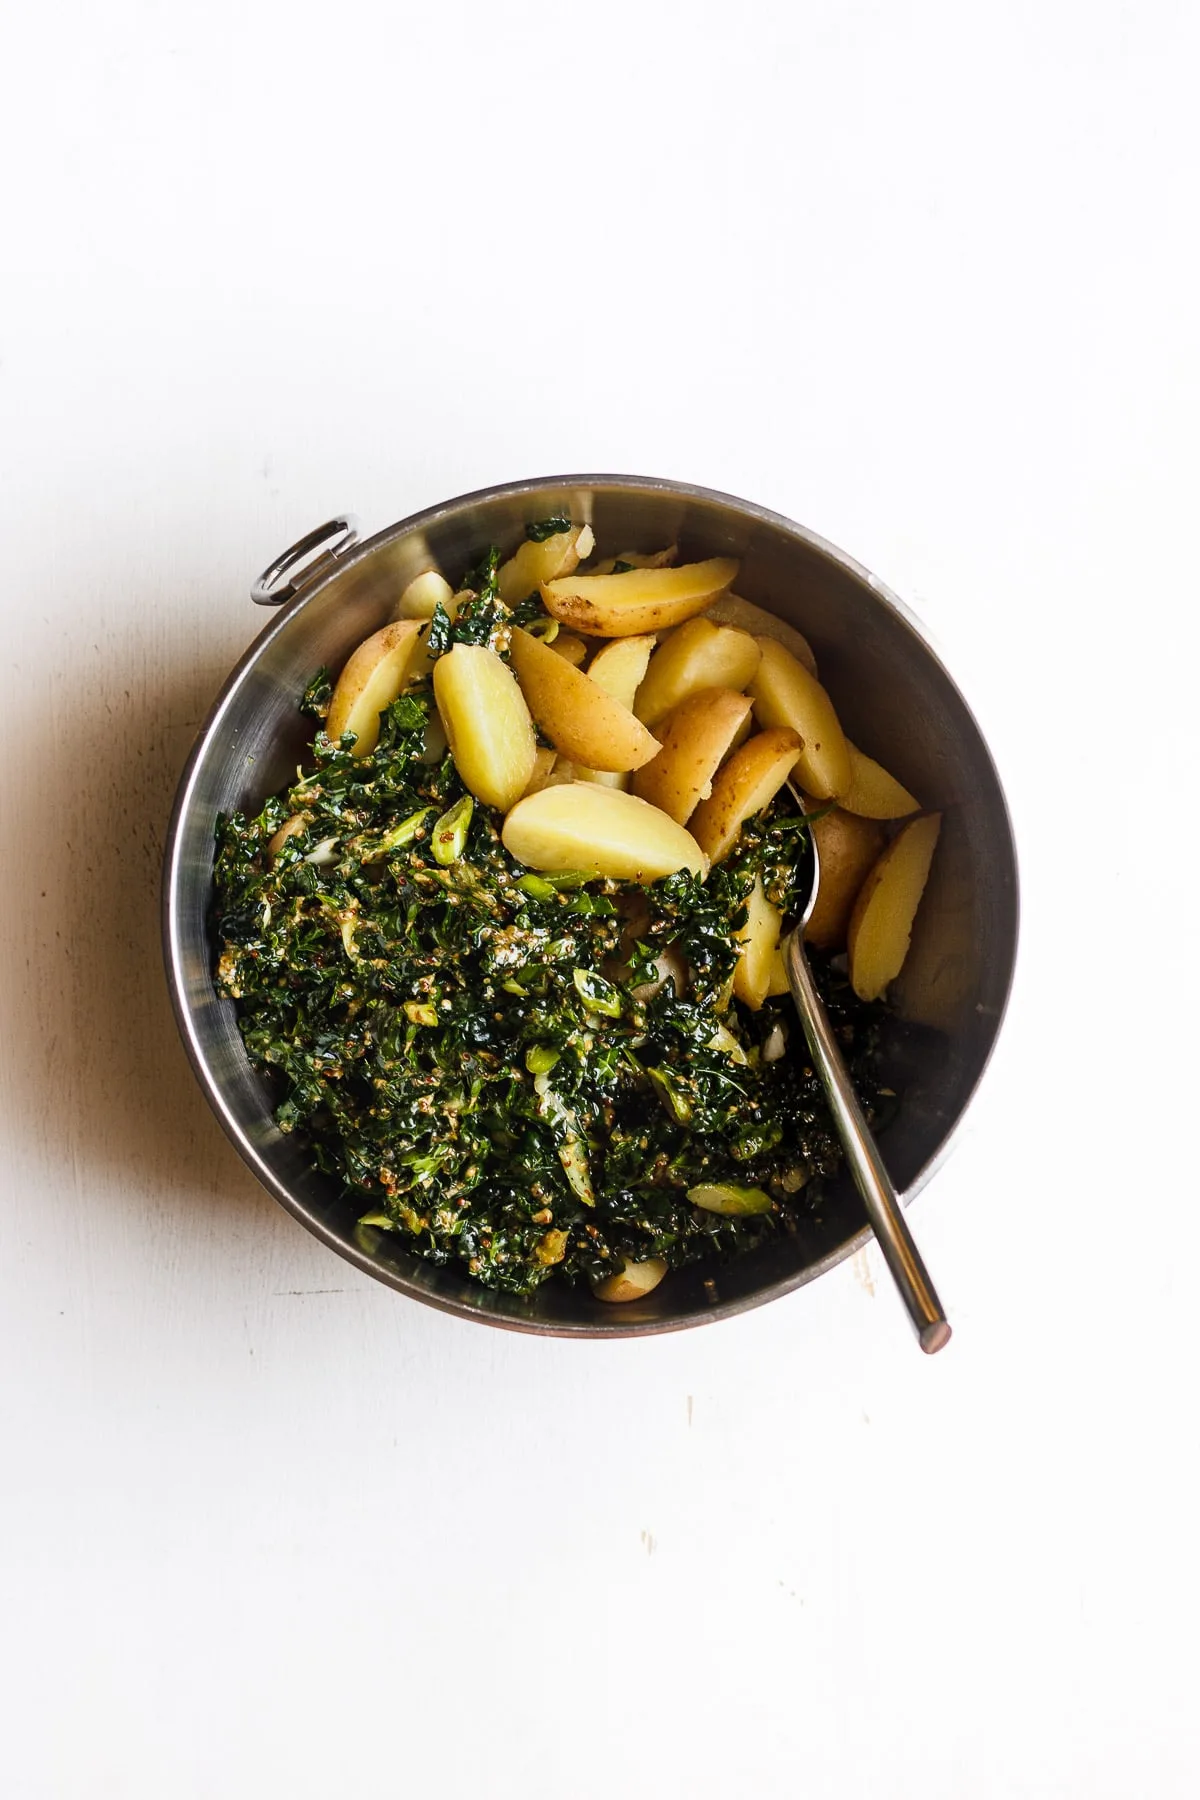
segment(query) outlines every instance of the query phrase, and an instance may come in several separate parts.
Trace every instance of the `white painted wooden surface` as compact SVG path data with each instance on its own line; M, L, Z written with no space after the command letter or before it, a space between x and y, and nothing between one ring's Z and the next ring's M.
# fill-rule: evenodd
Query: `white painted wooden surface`
M112 5L13 9L0 58L0 546L7 718L0 783L4 884L0 1208L0 1790L10 1800L652 1796L928 1800L1196 1795L1197 1554L1195 1049L1194 756L1196 425L1196 10L1182 3L813 5L292 4ZM655 1343L571 1346L487 1333L408 1305L323 1252L254 1186L206 1112L177 1045L158 969L155 884L165 815L188 740L225 669L258 627L246 583L275 550L343 504L375 527L442 496L517 475L583 468L674 474L759 498L832 536L916 600L976 706L1007 778L1023 856L1025 927L1019 985L1003 1044L957 1155L916 1207L916 1226L957 1327L945 1356L921 1360L872 1254L745 1320Z

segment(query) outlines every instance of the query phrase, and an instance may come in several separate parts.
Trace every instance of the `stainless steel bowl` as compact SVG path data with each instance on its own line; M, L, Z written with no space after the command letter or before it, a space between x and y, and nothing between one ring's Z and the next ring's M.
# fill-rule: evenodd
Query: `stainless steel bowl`
M849 735L946 819L903 979L893 989L898 1019L885 1047L887 1073L903 1098L881 1144L897 1186L911 1199L938 1166L984 1069L1000 1028L1014 967L1018 911L1015 849L1005 801L988 749L964 700L911 614L875 577L832 545L779 515L726 495L676 483L624 476L578 476L520 482L461 497L395 524L359 546L346 519L281 556L255 588L256 600L284 604L232 673L209 715L183 774L167 838L164 893L164 955L177 1018L191 1062L216 1114L250 1168L289 1211L329 1247L398 1291L463 1317L519 1330L577 1336L621 1336L677 1329L736 1313L788 1293L850 1255L867 1237L860 1200L848 1178L833 1185L810 1223L727 1266L678 1271L643 1302L615 1307L551 1281L529 1300L493 1293L453 1270L433 1267L386 1240L376 1249L355 1237L357 1212L274 1125L265 1089L243 1052L232 1004L217 995L208 925L216 815L257 804L291 777L306 743L296 701L318 665L338 666L353 646L386 620L403 585L434 557L453 578L493 541L511 551L528 522L559 513L591 521L603 549L656 548L676 540L687 560L729 553L742 559L737 591L804 630ZM306 554L310 559L294 581L277 584Z

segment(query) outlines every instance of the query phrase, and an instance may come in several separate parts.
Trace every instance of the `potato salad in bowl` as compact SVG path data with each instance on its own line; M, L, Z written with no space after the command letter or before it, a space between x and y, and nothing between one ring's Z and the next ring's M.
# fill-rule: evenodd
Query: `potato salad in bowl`
M847 738L806 637L775 614L736 596L738 557L681 558L675 545L597 544L591 525L557 515L532 522L512 555L480 544L474 568L421 568L397 594L392 616L333 671L315 668L301 704L314 735L295 779L258 808L219 816L212 929L219 992L234 1002L244 1052L269 1084L274 1123L356 1207L355 1238L367 1255L385 1241L511 1296L566 1282L609 1302L637 1301L692 1264L719 1264L812 1223L841 1150L789 1000L780 943L799 904L805 832L815 834L821 858L820 898L806 931L818 979L869 1116L882 1128L899 1101L880 1073L877 1045L938 844L941 817Z

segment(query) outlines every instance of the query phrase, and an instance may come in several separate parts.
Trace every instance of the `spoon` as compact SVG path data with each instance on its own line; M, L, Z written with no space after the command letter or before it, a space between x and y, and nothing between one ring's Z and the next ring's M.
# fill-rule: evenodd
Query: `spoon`
M816 902L820 876L819 855L812 827L805 833L811 859L811 882L804 908L783 950L792 999L798 1012L813 1063L822 1080L851 1171L885 1261L907 1309L922 1349L932 1355L950 1340L952 1331L906 1221L899 1196L888 1174L864 1114L814 980L804 945L804 930ZM790 781L788 787L802 815L806 812L804 799Z

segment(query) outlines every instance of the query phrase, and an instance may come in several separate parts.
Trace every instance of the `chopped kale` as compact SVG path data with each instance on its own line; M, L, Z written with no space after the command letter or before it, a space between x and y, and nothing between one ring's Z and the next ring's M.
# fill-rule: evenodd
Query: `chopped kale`
M546 615L540 593L534 593L514 606L511 613L510 624L525 627Z
M525 528L526 539L536 543L540 543L551 537L571 530L572 522L568 517L555 516L529 524Z
M327 715L332 695L332 682L329 670L323 666L311 680L305 690L299 703L299 711L304 715L323 722Z

